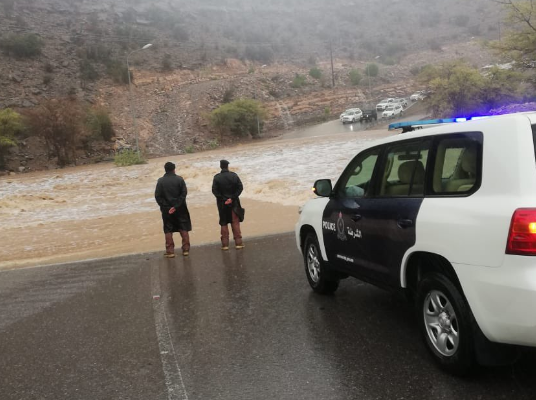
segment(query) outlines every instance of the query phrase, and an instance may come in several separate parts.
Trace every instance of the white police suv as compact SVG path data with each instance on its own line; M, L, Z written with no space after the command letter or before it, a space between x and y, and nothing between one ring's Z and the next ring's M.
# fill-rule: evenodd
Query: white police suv
M464 374L475 364L490 365L514 362L518 346L536 346L536 113L523 113L462 122L458 121L387 138L360 152L349 164L333 188L330 180L318 180L313 187L319 198L309 201L302 209L296 228L297 244L304 258L306 276L313 290L320 293L332 293L337 289L340 279L352 276L384 288L400 289L414 300L420 330L429 350L442 367L453 373ZM409 123L399 123L407 131L414 129Z

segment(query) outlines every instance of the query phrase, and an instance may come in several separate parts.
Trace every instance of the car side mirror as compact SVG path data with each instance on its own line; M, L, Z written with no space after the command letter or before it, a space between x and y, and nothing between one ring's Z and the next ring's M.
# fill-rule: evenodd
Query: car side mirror
M333 189L332 187L332 183L330 179L322 179L316 181L313 187L313 191L317 196L322 197L330 197L332 193Z

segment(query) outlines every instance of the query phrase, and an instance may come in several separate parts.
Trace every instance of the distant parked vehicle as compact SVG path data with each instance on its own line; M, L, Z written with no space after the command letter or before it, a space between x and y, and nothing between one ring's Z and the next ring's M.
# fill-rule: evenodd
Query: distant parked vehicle
M376 109L378 111L384 111L389 105L393 104L395 99L393 98L388 98L381 101L381 102L377 104Z
M347 109L342 113L340 114L339 118L341 121L342 123L343 116L348 113L352 112L361 111L359 108L349 108L351 109Z
M358 108L357 108L347 111L342 114L340 119L343 124L348 123L353 123L361 121L362 115L363 115L362 111Z
M383 114L382 113L383 118L394 118L401 115L403 113L403 109L401 105L399 104L394 104L396 105L391 105L387 107Z
M423 92L421 91L417 91L410 96L410 100L413 102L420 100L422 100L422 96Z
M363 110L362 113L361 122L366 121L366 122L377 121L377 111L374 109L365 109L367 110Z
M406 108L408 106L408 102L406 98L399 98L395 99L395 104L399 104L402 105L403 108Z
M434 91L428 90L424 91L422 91L420 98L420 100L424 100L425 99L434 93L432 92Z

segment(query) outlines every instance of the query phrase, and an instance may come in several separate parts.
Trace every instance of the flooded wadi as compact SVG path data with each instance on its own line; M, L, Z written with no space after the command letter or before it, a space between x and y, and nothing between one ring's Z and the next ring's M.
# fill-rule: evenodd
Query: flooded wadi
M225 157L231 161L230 169L237 172L244 183L243 204L248 211L243 228L245 237L291 231L296 221L298 207L312 196L311 186L316 178L336 178L349 160L370 141L388 135L387 131L369 131L350 135L346 134L287 140L271 140L201 153L153 159L144 165L120 168L110 163L6 177L0 180L0 243L0 268L60 262L154 251L164 248L159 211L154 199L154 190L157 179L163 175L163 164L170 159L177 164L177 173L185 178L189 192L187 200L193 219L192 245L219 241L219 227L217 223L217 212L211 190L212 178L218 171L218 160Z

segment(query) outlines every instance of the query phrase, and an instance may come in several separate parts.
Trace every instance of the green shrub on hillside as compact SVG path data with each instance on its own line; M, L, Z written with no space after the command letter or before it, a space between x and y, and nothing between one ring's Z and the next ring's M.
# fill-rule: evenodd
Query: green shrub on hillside
M82 48L77 51L79 57L98 62L106 63L106 62L110 61L111 57L111 50L106 46L102 44L97 44L93 45L89 45L83 48Z
M423 67L419 66L415 65L410 68L410 72L413 76L417 76L421 72L422 68Z
M262 131L263 122L267 114L260 102L249 99L240 99L223 105L215 110L209 115L209 119L212 126L218 130L221 137L225 133L230 133L239 136L246 136L249 134L254 137L258 137L260 132L258 130ZM257 117L259 122L257 125Z
M99 75L97 71L89 59L84 59L80 61L80 76L83 82L84 81L94 81L98 79Z
M352 85L357 86L361 82L362 76L358 69L352 69L349 73L350 80L352 84Z
M209 149L215 149L219 147L219 141L217 139L213 139L208 142L207 145Z
M110 77L117 83L128 84L129 82L129 72L126 64L116 60L111 60L107 65L107 72ZM134 76L131 70L130 72L130 79L132 83L134 80Z
M223 103L229 103L233 101L235 95L235 91L236 91L235 87L231 85L231 86L226 89L223 95L222 102Z
M17 134L21 133L24 129L24 127L21 116L16 112L9 108L0 111L0 166L4 167L4 160L5 154L8 148L16 145L15 138Z
M163 72L164 71L169 71L173 70L173 65L171 59L171 55L166 53L162 59L162 63L161 63Z
M43 68L45 72L50 74L54 72L54 66L49 62L47 62L44 66L44 68Z
M306 76L296 73L293 82L291 83L291 87L296 88L300 88L306 85Z
M90 132L92 137L96 139L102 140L109 141L115 136L115 133L110 116L107 110L101 107L97 107L89 111L87 116L86 123L87 127Z
M116 154L114 158L114 162L116 166L122 167L134 165L145 164L146 161L141 154L139 156L136 150L127 149L129 150L124 150Z
M331 108L329 107L325 107L324 109L323 120L325 121L329 120L331 113Z
M309 75L315 79L320 80L322 76L322 72L319 68L315 67L314 67L310 69L309 74Z
M379 68L377 64L371 63L372 64L368 64L365 69L365 74L370 77L374 77L378 76L379 72Z
M45 74L43 77L43 84L45 85L49 85L53 80L53 76L49 74Z
M6 54L21 58L31 58L40 55L44 44L43 40L35 34L9 34L9 35L0 39L0 47Z

